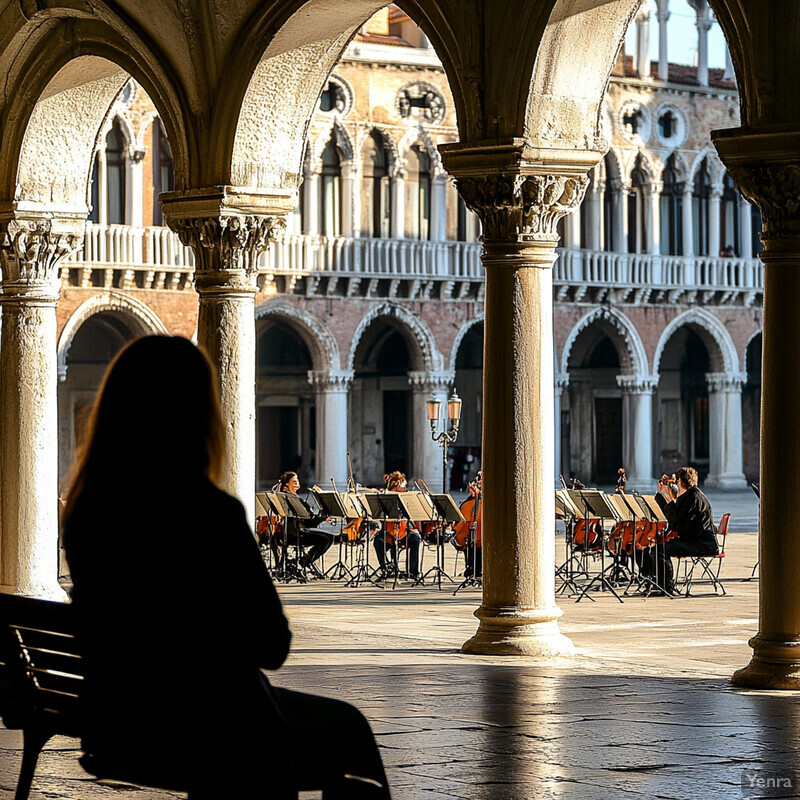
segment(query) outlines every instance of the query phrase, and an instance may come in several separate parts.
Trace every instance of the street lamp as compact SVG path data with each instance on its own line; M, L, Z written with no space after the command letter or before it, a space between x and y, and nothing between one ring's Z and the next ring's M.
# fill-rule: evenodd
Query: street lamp
M456 442L461 414L462 401L454 390L447 403L447 417L441 418L443 430L437 431L440 420L441 401L434 396L430 397L426 402L427 417L431 427L431 434L433 441L437 442L442 449L443 481L442 491L447 492L446 480L447 470L447 446Z

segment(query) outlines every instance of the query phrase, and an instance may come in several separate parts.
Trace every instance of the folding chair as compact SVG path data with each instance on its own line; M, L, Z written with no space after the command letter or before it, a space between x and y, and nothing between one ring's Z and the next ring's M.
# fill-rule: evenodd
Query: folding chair
M710 583L714 589L714 593L718 595L718 587L721 591L721 595L725 595L726 591L719 577L721 568L722 560L725 556L725 545L729 527L730 513L725 513L721 517L716 536L719 552L712 556L683 556L677 557L679 579L677 584L680 588L685 589L685 595L690 597L692 585L696 583ZM695 570L699 567L702 571L699 578L694 578ZM683 574L680 576L681 564L683 568Z

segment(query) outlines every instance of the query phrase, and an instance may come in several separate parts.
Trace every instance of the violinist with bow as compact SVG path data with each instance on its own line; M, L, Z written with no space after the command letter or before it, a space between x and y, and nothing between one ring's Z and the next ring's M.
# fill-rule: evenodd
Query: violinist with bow
M672 476L663 475L658 484L657 502L667 519L669 530L676 535L654 549L654 554L650 549L642 550L641 570L643 576L655 577L657 583L666 594L674 593L674 573L670 558L684 556L714 556L718 551L711 504L698 486L698 473L693 467L682 467Z

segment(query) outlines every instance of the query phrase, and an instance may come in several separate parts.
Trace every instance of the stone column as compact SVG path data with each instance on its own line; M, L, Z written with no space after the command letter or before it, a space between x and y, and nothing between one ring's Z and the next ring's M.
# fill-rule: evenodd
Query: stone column
M170 228L176 232L184 245L192 248L195 256L195 287L199 296L197 342L208 355L218 371L221 406L226 435L226 463L221 486L242 501L251 520L254 516L256 415L255 330L256 260L284 227L285 215L292 205L290 193L271 195L241 194L229 187L211 187L187 192L173 192L161 196L162 210Z
M134 227L143 227L143 162L146 152L143 148L128 150L126 161L126 205L125 210L127 224Z
M649 220L647 228L647 253L654 255L660 255L660 235L661 231L660 214L660 203L661 193L663 189L663 183L657 182L650 185L648 196L649 208Z
M483 602L476 614L480 621L478 633L463 645L463 652L486 654L562 655L574 651L571 642L561 634L557 622L562 612L555 603L553 566L555 559L553 470L554 460L554 409L552 268L556 259L557 221L578 207L588 184L586 173L600 158L600 154L537 150L536 165L524 160L522 142L515 139L513 144L471 148L460 144L440 146L449 172L455 175L460 194L483 221L483 263L486 271L484 369L483 504Z
M651 11L648 0L644 0L637 13L635 18L636 22L636 58L635 69L640 78L649 78L651 73L651 66L649 50L649 31Z
M709 205L709 218L708 255L713 258L718 257L721 249L720 234L720 216L721 200L724 189L723 184L711 184L710 190Z
M97 186L98 200L98 225L108 225L108 175L105 142L104 136L102 146L97 150L96 156L98 168L97 174L98 188Z
M555 446L554 450L555 482L555 488L561 489L560 477L561 473L561 400L564 390L569 386L569 374L557 373L554 379L554 440Z
M749 202L742 198L739 203L740 225L739 227L740 233L739 254L741 258L749 259L753 258L752 219L752 210Z
M317 482L328 483L332 478L344 488L348 474L347 454L348 446L348 394L353 378L353 372L340 370L309 371L309 381L316 389L316 466Z
M725 489L747 489L747 482L743 472L742 447L742 390L747 378L746 373L707 373L706 377L709 391L709 474L705 482L706 486Z
M440 491L442 484L442 447L432 439L430 425L426 415L426 401L433 395L442 403L440 415L447 413L447 402L455 377L453 372L444 371L438 372L414 371L409 373L409 382L412 388L411 426L412 430L412 477L424 479L432 491ZM437 432L442 429L439 425Z
M0 507L2 514L0 561L0 591L51 599L64 598L58 583L58 490L57 331L56 308L60 289L59 266L64 257L83 246L84 215L55 215L51 213L23 213L11 209L0 211L0 266L2 270L0 374Z
M356 194L355 190L356 182L355 170L352 162L344 162L341 166L341 235L344 237L352 237L354 234L354 205Z
M604 194L605 184L600 182L591 184L582 207L585 214L586 238L586 246L588 250L599 251L601 247L602 213L601 215L603 192Z
M668 22L670 14L668 8L669 3L668 0L657 0L657 15L659 26L659 58L658 75L659 79L665 82L669 80L668 40Z
M576 209L574 213L565 219L565 240L564 244L567 248L576 250L581 248L581 217L585 204Z
M405 170L399 167L395 172L391 185L392 196L391 219L391 234L392 238L405 238Z
M690 181L685 184L681 200L682 204L682 233L683 255L687 257L694 255L693 222L693 187Z
M726 41L725 46L725 68L723 76L723 80L731 80L735 81L736 77L729 48Z
M705 9L698 11L697 21L698 39L698 62L697 75L698 81L701 86L709 86L708 53L708 33L714 21L709 17L709 9L706 3Z
M447 176L444 171L440 171L434 177L432 181L431 216L431 239L435 241L446 241L447 237Z
M800 396L800 277L800 151L800 132L775 133L741 129L714 133L717 150L743 193L760 207L763 221L764 303L761 414L759 629L757 635L749 641L754 653L748 666L734 673L733 683L750 688L800 690L800 601L797 588L800 583L800 543L791 526L800 514L795 476L800 474L800 405L790 400Z
M611 183L613 194L613 213L612 240L614 252L621 253L628 253L628 223L627 202L628 186L619 179L612 179Z
M623 464L626 470L629 489L652 492L655 485L653 475L653 427L652 423L653 397L658 385L659 376L641 375L619 375L616 380L623 392Z
M303 207L303 234L320 235L321 228L319 216L320 208L320 179L321 165L316 165L308 162L305 169L304 178Z

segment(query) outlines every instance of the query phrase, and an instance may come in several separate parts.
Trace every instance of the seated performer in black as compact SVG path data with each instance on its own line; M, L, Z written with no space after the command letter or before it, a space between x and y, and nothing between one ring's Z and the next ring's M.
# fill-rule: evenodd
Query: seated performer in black
M224 464L224 437L213 369L201 351L185 338L152 336L136 340L119 354L108 372L94 408L88 442L74 476L63 514L64 544L73 582L72 597L86 669L82 697L96 732L83 738L84 764L96 774L188 791L190 800L269 797L290 800L301 790L323 789L325 798L390 797L379 753L367 720L353 707L343 702L272 687L261 669L277 670L288 656L291 633L278 596L261 557L242 504L216 486ZM360 776L381 783L353 785L346 775Z
M642 551L641 569L643 575L656 578L658 584L668 595L674 592L674 574L670 558L681 556L713 556L718 552L712 508L707 498L697 486L698 476L695 468L683 467L675 473L676 485L663 478L658 482L659 491L656 495L656 501L663 510L668 522L668 530L675 532L678 536L654 548ZM669 493L671 500L667 500L661 492Z
M299 543L304 552L300 559L301 566L310 566L318 559L322 557L337 539L337 534L316 528L325 519L324 515L312 516L306 519L301 519L294 517L287 517L284 533L278 538L281 542L291 546L297 544L299 535ZM297 494L300 488L300 483L297 473L288 470L279 477L278 491ZM311 514L311 510L302 498L298 498L308 510Z
M374 537L373 542L380 567L382 572L386 572L385 556L388 551L393 558L397 558L397 543L408 549L408 576L414 579L419 578L419 553L421 541L421 536L415 523L410 523L405 520L386 521L381 529ZM407 492L407 480L405 475L398 470L384 476L386 491L391 492Z

